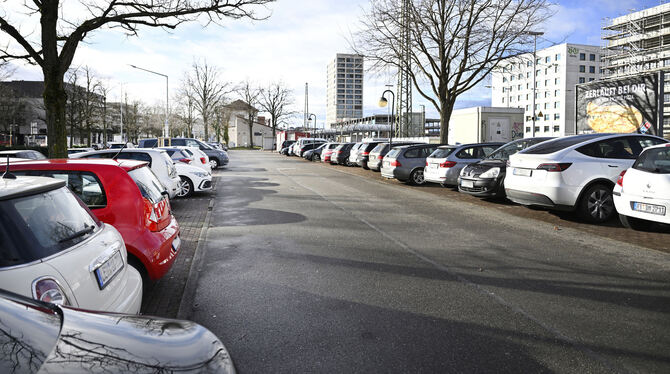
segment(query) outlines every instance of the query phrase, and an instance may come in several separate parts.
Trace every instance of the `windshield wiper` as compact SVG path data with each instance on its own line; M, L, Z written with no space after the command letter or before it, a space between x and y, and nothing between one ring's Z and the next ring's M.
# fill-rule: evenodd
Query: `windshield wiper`
M91 232L95 229L95 228L94 224L83 229L76 232L75 232L69 236L60 240L59 239L59 243L63 243L64 242L69 241L87 234Z

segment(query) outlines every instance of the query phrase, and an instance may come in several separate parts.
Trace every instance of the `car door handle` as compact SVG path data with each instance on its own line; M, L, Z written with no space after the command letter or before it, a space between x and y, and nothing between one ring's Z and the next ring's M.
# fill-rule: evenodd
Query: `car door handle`
M620 166L617 165L608 165L608 167L616 168Z

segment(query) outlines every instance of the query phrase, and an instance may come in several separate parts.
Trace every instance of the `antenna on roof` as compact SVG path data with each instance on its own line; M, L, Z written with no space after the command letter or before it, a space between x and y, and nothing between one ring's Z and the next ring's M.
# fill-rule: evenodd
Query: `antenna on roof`
M127 142L124 142L124 143L117 153L116 153L112 159L115 160L116 160L119 155L124 148L125 150L126 144L127 146Z
M13 174L9 172L9 160L10 158L8 154L7 156L6 169L1 178L4 179L16 179L16 176Z

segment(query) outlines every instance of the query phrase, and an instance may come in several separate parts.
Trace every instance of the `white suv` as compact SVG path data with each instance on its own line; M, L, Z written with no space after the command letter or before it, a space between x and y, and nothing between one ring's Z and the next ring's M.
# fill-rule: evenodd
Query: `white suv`
M65 185L64 181L52 178L4 175L0 180L0 267L0 288L48 302L87 309L136 314L140 310L142 294L141 274L127 263L127 254L123 239L115 228L99 221L88 209Z
M621 172L631 166L644 148L667 142L667 140L654 136L638 134L586 134L565 137L547 141L526 149L510 157L508 170L504 183L507 197L514 202L525 205L543 206L560 210L576 210L587 221L597 223L607 221L616 213L612 197L612 190Z

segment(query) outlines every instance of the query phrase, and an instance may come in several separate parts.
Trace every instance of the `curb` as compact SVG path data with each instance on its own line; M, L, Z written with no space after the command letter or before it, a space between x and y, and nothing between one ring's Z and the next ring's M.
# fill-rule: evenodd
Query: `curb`
M177 315L177 319L189 319L192 313L192 308L200 272L204 258L204 253L205 249L201 247L205 241L209 226L214 203L213 197L209 202L208 206L208 210L198 239L198 243L195 250L189 271L187 281L181 298Z

